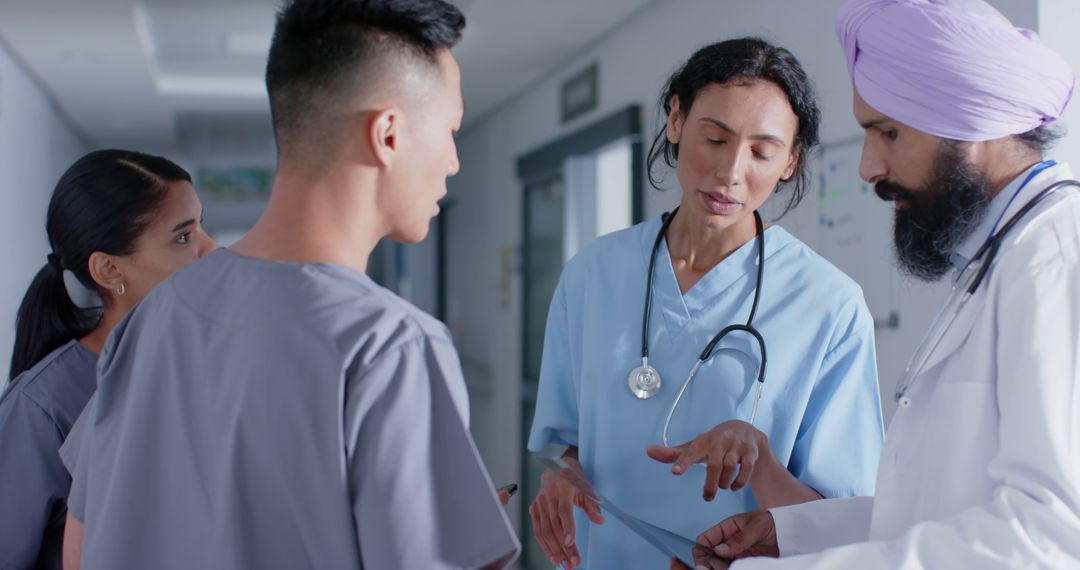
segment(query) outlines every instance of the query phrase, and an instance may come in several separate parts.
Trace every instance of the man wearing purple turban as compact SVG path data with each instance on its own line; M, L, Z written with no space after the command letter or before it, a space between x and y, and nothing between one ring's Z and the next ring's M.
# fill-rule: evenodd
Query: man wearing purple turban
M888 431L879 466L875 496L820 501L733 516L701 535L721 556L740 559L735 568L1080 568L1080 195L1068 166L1043 159L1043 153L1059 136L1053 125L1068 105L1076 83L1072 69L1030 31L1018 29L982 0L847 0L837 17L837 28L854 88L854 115L866 132L860 171L882 199L896 202L894 240L899 263L909 273L924 280L953 279L955 289L910 364L896 394L899 407Z

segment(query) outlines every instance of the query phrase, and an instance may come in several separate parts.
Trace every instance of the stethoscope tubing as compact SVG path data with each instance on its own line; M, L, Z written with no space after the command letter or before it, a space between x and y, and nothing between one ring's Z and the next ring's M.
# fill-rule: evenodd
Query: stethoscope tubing
M760 301L763 285L765 257L764 236L764 224L759 212L754 211L758 259L754 298L746 324L735 324L725 327L715 334L705 347L684 381L666 417L662 434L664 445L669 446L668 435L671 421L685 393L700 367L710 358L717 344L730 333L736 331L746 332L756 339L761 355L761 360L758 370L754 399L749 424L754 422L762 392L767 368L767 357L766 344L763 336L753 325ZM648 334L651 310L653 277L657 254L667 230L678 211L677 207L669 214L664 215L661 227L654 242L649 262L642 330L641 356L643 368L648 368Z
M906 399L906 395L922 372L931 355L935 352L966 304L977 291L989 272L1005 238L1024 217L1056 190L1069 186L1080 186L1080 180L1062 180L1042 190L1030 200L997 231L985 241L961 271L961 275L973 264L983 261L968 284L964 285L961 293L954 286L953 295L960 293L960 298L954 302L952 298L945 305L946 309L953 304L949 317L943 326L939 328L937 318L930 331L937 331L931 336L917 349L914 357L894 395L896 402L903 403Z

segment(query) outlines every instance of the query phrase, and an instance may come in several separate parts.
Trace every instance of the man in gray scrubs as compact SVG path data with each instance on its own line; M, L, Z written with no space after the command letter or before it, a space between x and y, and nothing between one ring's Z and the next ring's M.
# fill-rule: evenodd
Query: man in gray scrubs
M74 477L64 557L87 568L502 568L514 558L520 548L468 432L467 396L457 357L445 326L371 281L364 272L373 247L384 237L408 243L422 240L458 165L453 135L461 120L460 71L449 49L459 38L465 21L457 9L439 0L294 0L279 14L266 75L279 154L279 169L267 210L250 233L230 249L216 251L160 285L119 325L101 355L98 390L61 452Z

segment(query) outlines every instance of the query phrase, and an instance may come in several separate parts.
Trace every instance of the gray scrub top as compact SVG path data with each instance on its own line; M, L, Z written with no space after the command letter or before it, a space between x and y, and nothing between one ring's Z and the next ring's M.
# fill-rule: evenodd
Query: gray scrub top
M474 568L514 558L520 548L469 433L467 395L457 357L445 326L349 267L325 264L292 264L247 258L222 248L172 276L155 289L118 325L101 355L98 390L61 453L74 478L70 502L71 513L85 524L82 566L85 570L125 568Z
M74 339L49 354L31 368L13 379L0 397L0 569L60 569L63 531L67 511L66 502L71 480L58 454L60 447L96 387L95 367L97 355Z

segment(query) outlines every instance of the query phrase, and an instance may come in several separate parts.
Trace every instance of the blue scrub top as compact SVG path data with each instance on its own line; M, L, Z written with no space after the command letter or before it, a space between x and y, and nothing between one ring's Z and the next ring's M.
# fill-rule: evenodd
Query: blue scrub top
M757 508L749 488L734 492L721 490L713 502L702 500L705 468L695 467L682 476L671 475L670 466L650 460L644 451L649 444L662 444L663 421L696 358L715 333L729 324L746 322L755 292L757 258L756 240L750 240L707 273L684 296L679 289L665 239L658 252L653 287L652 315L649 333L650 364L661 373L664 383L656 397L640 401L628 390L627 375L640 364L642 315L649 258L661 221L657 218L597 239L566 265L551 304L544 342L537 407L528 447L536 452L551 444L578 446L581 463L597 490L634 516L692 539L727 516ZM773 453L800 480L826 497L872 495L883 435L872 320L858 284L777 225L765 230L766 263L761 300L754 324L765 338L769 359L766 379L755 425L768 436ZM749 420L760 358L755 340L737 331L722 341L694 379L671 422L670 444L679 445L729 419ZM664 568L669 560L611 517L604 525L590 525L580 512L576 513L577 541L586 568Z
M0 397L0 569L60 569L63 531L67 510L66 505L70 484L69 475L60 458L58 451L96 387L96 354L74 339L54 351L12 381Z

